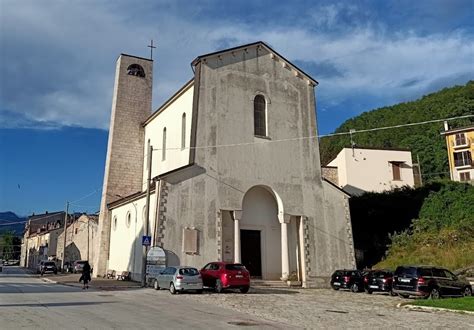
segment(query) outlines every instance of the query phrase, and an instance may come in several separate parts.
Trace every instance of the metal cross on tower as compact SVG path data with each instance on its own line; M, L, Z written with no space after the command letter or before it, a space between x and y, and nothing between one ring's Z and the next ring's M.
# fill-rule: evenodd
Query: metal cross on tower
M157 47L153 46L153 40L151 40L151 44L146 47L149 47L150 49L150 53L151 51L150 55L150 59L153 60L153 49Z

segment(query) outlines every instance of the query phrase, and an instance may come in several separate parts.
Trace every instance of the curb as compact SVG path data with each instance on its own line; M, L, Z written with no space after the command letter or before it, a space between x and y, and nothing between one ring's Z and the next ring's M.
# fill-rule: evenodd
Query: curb
M474 315L474 311L457 310L445 308L438 307L422 306L416 305L412 305L409 303L398 303L396 308L402 308L414 311L419 311L436 312L451 312L461 314L467 314Z
M132 286L96 286L90 285L90 288L100 290L105 290L112 289L110 290L125 289L129 289L136 288L134 289L139 289L142 287ZM41 278L42 281L54 284L57 284L72 287L82 288L82 285L73 283L60 282L46 278Z

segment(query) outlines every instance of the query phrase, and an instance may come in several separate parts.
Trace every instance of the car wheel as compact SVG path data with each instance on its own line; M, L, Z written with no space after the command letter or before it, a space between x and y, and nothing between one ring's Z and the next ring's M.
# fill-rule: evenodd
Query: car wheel
M339 287L333 287L333 290L337 290L335 291L339 290Z
M354 283L351 287L351 291L355 293L358 292L359 292L359 287L357 283Z
M223 289L221 280L219 279L216 280L215 288L215 292L220 293L221 293Z
M400 294L400 296L406 299L407 298L409 298L409 295L404 294Z
M431 291L430 295L428 296L432 299L439 299L441 296L439 290L437 288L433 288Z
M472 290L468 287L466 287L463 292L463 296L465 297L473 295L472 294Z
M155 290L159 290L160 288L157 280L155 280L153 286Z
M175 283L171 283L169 289L170 293L172 294L176 294L176 290L174 284Z
M202 294L203 292L203 290L201 289L197 290L196 291L197 294Z
M371 290L366 290L367 295L368 294L372 294L374 292Z
M241 287L240 290L241 293L247 293L249 290L249 286L243 286L245 287Z

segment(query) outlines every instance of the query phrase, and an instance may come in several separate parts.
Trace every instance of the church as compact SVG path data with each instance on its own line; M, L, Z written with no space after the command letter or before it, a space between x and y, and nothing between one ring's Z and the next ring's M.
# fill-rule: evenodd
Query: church
M193 77L155 111L151 111L152 97L153 60L123 54L117 59L110 126L99 222L99 237L94 268L95 276L103 276L109 270L130 272L132 279L140 280L143 267L142 236L151 236L151 246L161 247L165 251L167 265L185 265L200 268L210 261L238 262L245 265L252 277L264 280L294 281L303 287L327 287L331 273L337 268L355 268L355 261L348 195L322 177L317 133L315 88L319 83L262 41L199 56L191 63Z

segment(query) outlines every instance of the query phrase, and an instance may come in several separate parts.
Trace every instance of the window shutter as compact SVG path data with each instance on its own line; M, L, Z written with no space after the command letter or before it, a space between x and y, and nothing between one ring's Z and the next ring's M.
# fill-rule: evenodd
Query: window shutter
M183 230L183 252L187 254L198 254L198 231L197 229L185 227Z

